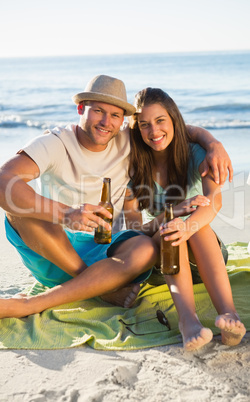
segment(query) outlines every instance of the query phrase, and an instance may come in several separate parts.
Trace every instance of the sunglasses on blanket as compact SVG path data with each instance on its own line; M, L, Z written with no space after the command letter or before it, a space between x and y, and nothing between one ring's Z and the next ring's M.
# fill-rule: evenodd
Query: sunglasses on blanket
M164 313L160 310L157 310L156 315L157 316L148 319L137 322L129 323L124 322L121 318L119 321L124 325L125 325L125 328L133 334L137 336L142 336L151 334L155 334L163 332L167 331L166 330L162 331L158 331L146 333L137 333L133 331L130 327L152 320L157 319L159 323L160 323L168 328L168 330L171 330L171 328L168 320Z

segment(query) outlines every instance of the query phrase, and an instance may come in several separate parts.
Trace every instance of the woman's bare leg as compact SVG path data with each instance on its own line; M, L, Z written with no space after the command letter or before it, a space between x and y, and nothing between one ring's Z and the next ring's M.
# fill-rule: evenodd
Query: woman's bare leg
M199 349L212 340L213 335L211 330L203 327L198 318L196 313L195 306L192 278L189 264L186 244L180 244L180 270L179 274L173 275L165 275L165 279L168 285L179 316L179 328L183 338L184 348L188 351Z
M199 272L214 305L219 315L216 319L215 324L217 327L221 329L222 341L224 344L231 345L237 345L245 334L246 330L236 311L233 300L232 292L224 261L216 236L210 227L211 226L206 226L190 238L189 242L196 260Z
M179 318L179 328L182 335L184 348L188 351L192 351L202 347L212 340L213 334L211 330L203 327L198 318L196 313L191 272L188 258L187 245L185 243L180 245L180 272L175 275L164 275L167 284L171 293ZM159 234L157 234L153 237L157 244L159 244Z
M109 293L113 291L121 288L130 283L138 276L152 267L156 261L157 255L157 248L150 238L146 236L137 236L121 243L115 251L113 256L104 260L98 262L87 268L76 277L65 283L36 296L25 297L18 299L0 299L0 318L9 317L21 317L40 312L48 308L75 301L84 300Z

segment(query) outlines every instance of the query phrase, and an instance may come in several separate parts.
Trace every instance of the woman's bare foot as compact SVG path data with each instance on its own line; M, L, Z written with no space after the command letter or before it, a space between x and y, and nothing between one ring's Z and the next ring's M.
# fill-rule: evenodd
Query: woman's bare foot
M193 351L199 349L204 346L212 340L213 336L213 335L212 331L208 328L203 327L199 321L193 322L195 321L183 323L179 323L179 328L182 335L183 341L183 346L186 351Z
M140 285L138 284L132 284L123 288L111 293L107 294L101 296L101 299L109 303L127 308L132 307L137 297L140 290Z
M228 313L217 316L215 323L215 326L221 329L221 331L222 343L229 346L234 346L239 344L244 336L246 332L246 329L243 323L241 322L237 313Z

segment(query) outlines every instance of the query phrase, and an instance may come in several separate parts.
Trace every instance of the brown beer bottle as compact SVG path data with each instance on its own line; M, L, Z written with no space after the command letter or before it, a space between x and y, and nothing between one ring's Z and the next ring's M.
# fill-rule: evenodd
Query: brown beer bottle
M173 246L170 244L174 241L173 240L169 241L165 241L163 236L161 236L161 273L169 275L173 275L178 273L180 269L179 262L179 246ZM163 223L166 223L174 219L173 208L173 204L169 203L165 203L165 213Z
M111 202L111 179L109 178L104 178L103 181L102 191L101 196L101 200L98 204L102 206L106 209L113 215L113 206ZM94 241L97 243L102 244L106 244L111 243L112 234L112 230L108 231L103 226L99 225L95 230ZM100 217L105 221L109 223L112 228L112 224L113 218L108 218L104 217L99 213L95 214Z

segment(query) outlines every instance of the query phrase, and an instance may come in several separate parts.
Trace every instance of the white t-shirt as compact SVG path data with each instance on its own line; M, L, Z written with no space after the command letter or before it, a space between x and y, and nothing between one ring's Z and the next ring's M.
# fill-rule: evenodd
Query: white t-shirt
M126 188L129 180L128 173L128 161L130 150L129 132L127 127L120 131L117 136L110 141L104 151L98 152L92 152L83 147L78 141L76 135L76 125L71 125L64 128L56 128L51 131L49 130L45 131L44 135L37 137L21 149L28 154L38 166L40 171L41 190L41 194L46 197L70 206L78 206L84 203L89 203L97 206L100 200L103 177L111 177L111 192L112 202L114 206L114 216L113 229L114 233L122 229L124 222L122 211Z

